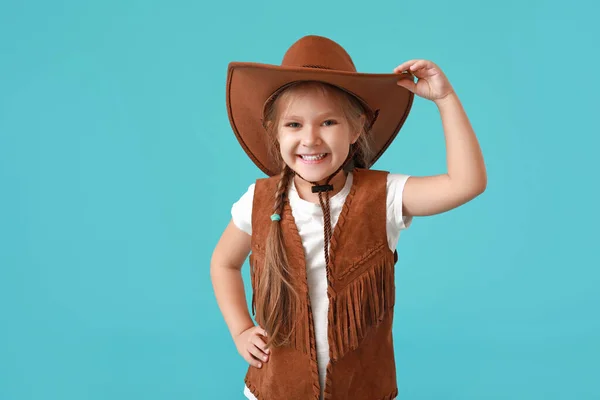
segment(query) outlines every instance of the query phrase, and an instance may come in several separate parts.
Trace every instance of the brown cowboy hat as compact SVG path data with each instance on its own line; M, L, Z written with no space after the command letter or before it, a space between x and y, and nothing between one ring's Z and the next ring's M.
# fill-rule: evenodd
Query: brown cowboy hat
M228 113L231 125L239 142L247 154L258 167L269 176L277 175L281 169L268 154L267 134L262 124L264 105L278 89L296 81L319 81L336 86L354 95L374 116L370 132L374 156L367 168L371 167L391 143L400 130L408 115L412 105L414 94L407 89L397 85L399 74L380 74L358 73L350 56L340 45L329 39L318 36L305 36L293 44L287 51L280 66L256 63L240 62L231 62L228 67L226 99Z

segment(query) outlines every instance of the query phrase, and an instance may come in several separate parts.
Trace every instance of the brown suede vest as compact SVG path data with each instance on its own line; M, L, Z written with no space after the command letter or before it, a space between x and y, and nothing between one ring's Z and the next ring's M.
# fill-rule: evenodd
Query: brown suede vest
M394 268L397 257L388 247L386 224L386 188L387 172L358 169L354 169L353 183L333 232L330 247L331 272L332 283L329 287L328 334L330 362L327 366L324 394L324 400L388 400L397 397L396 371L392 336L392 327L395 296ZM261 368L249 367L245 380L246 385L259 400L318 400L320 396L313 319L309 298L304 250L289 203L286 199L280 222L284 239L284 245L293 275L291 279L301 298L297 314L297 325L290 345L271 349L270 359ZM250 256L253 304L264 261L265 242L269 232L275 192L279 176L256 180L252 214L252 252Z

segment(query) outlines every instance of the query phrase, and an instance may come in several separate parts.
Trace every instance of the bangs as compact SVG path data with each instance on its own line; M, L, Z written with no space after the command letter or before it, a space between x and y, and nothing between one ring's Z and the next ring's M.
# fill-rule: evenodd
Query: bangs
M349 123L351 118L348 112L353 108L348 94L335 86L315 81L299 82L285 89L277 98L274 105L276 109L276 124L278 125L280 120L287 114L296 101L301 99L310 94L317 94L328 101L332 107L332 111L344 117Z

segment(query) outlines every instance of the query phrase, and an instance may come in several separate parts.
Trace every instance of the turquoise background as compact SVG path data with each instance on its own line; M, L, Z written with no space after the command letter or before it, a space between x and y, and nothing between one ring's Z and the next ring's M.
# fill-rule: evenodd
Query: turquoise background
M225 111L225 70L229 61L254 61L278 64L288 46L305 34L327 35L344 46L362 72L389 72L406 59L427 58L441 66L456 89L478 135L488 167L488 191L463 207L432 217L417 218L400 239L394 335L400 399L600 399L600 295L598 161L599 52L598 4L591 1L482 2L478 1L379 2L315 1L291 2L105 1L85 2L70 0L52 2L4 0L0 5L0 400L163 399L241 399L246 364L235 348L214 297L208 269L212 250L230 217L230 207L261 174L237 144ZM436 106L418 98L402 133L374 167L414 175L446 173L444 136ZM242 270L249 290L247 264Z

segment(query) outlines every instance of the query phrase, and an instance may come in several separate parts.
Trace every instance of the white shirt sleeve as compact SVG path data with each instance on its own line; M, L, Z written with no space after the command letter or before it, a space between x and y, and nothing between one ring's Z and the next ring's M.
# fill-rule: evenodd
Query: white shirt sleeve
M238 201L233 204L231 211L232 219L234 224L241 230L251 235L252 233L252 215L253 197L254 193L255 183L254 183L249 186L247 191L242 196Z
M388 242L390 249L395 250L400 235L400 231L408 228L412 222L412 216L406 216L402 214L403 203L402 199L404 187L407 181L410 176L403 174L395 174L389 173L387 179L387 193L386 208L387 228Z

